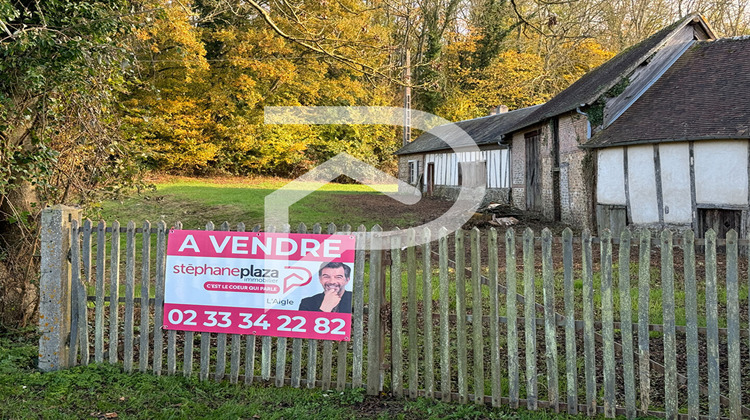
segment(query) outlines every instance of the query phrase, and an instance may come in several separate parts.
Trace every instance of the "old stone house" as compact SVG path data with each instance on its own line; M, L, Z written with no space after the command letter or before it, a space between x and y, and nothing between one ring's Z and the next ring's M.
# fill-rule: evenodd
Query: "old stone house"
M698 14L683 19L665 28L638 44L624 51L584 76L544 104L514 127L507 141L511 147L513 204L519 208L541 212L548 220L559 220L578 227L596 228L598 207L596 198L598 166L597 153L583 147L592 137L605 130L622 116L696 41L716 38L708 25Z
M457 122L454 127L441 126L422 135L396 152L399 158L399 178L419 187L425 194L455 199L465 176L476 176L485 178L486 196L484 200L510 204L510 159L509 146L501 143L502 137L512 127L539 107L537 106L508 112L504 109L494 115ZM435 131L450 134L454 129L461 129L475 141L479 148L479 152L454 152L449 145L434 134ZM463 173L470 167L476 174ZM459 165L464 162L480 165Z
M578 227L610 228L617 232L627 224L655 227L672 226L693 227L696 231L721 224L748 232L750 195L748 183L750 104L746 88L750 74L750 39L716 40L710 26L697 14L678 21L618 55L583 77L549 101L539 106L517 111L525 114L514 123L494 132L500 140L496 147L507 150L508 202L521 209L540 212L547 220L559 220ZM417 150L421 137L399 151L400 160L411 160L408 150ZM399 173L403 178L408 172L408 162Z

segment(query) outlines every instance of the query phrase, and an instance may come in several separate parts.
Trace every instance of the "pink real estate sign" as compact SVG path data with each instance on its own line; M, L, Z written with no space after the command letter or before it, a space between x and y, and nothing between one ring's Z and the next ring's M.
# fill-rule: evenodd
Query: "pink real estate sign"
M351 275L355 251L355 237L350 235L304 234L175 230L171 230L168 237L165 282L164 329L178 330L347 341L351 338L352 286Z

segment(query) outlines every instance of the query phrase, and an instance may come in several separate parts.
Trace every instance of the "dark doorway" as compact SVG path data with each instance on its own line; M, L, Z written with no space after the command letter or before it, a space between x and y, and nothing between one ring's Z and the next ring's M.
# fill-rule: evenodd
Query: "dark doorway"
M429 196L433 194L434 186L435 174L434 167L434 163L428 163L427 165L426 178L425 177L426 183L426 192Z
M532 211L542 211L541 167L539 156L539 147L540 135L539 130L525 134L526 168L526 209Z
M717 234L717 238L724 239L729 231L734 229L740 236L741 232L742 210L713 209L698 209L698 232L696 232L696 236L701 238L705 237L705 232L712 228Z

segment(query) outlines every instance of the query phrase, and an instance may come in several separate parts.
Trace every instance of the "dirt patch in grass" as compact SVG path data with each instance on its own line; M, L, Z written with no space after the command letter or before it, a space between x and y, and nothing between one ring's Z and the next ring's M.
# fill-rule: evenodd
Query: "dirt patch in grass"
M375 194L338 194L332 197L332 203L354 213L360 214L379 224L384 229L392 229L397 227L401 229L418 226L436 219L447 211L453 205L452 201L438 199L436 198L424 197L417 203L413 205L406 205L385 195ZM367 226L368 230L373 226Z
M454 203L454 201L431 197L424 197L417 203L413 205L406 205L384 195L374 194L339 194L334 197L334 201L337 205L367 216L378 223L384 229L416 227L432 221L446 213ZM552 222L545 220L537 213L523 211L509 207L504 207L501 214L515 216L519 222L511 227L518 233L529 227L538 233L546 227L551 229L554 235L559 236L567 225L557 222ZM490 215L476 215L464 225L465 230L477 227L481 230L489 230L493 225L489 223ZM495 226L502 235L507 228Z

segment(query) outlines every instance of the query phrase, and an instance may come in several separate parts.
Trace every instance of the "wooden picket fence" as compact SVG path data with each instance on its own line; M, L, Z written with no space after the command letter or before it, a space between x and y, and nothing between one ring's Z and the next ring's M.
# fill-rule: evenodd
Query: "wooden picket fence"
M627 230L615 241L606 230L598 239L585 232L577 239L569 229L556 238L546 228L539 238L528 228L519 239L511 229L499 240L496 230L452 233L408 230L406 243L390 243L391 251L357 251L353 273L353 325L351 341L337 342L162 330L166 243L170 228L162 221L155 226L84 221L80 227L73 217L68 230L70 263L69 338L55 368L91 363L122 363L124 370L190 376L197 372L201 380L240 382L272 381L275 385L342 390L363 387L371 396L387 391L397 396L438 398L442 400L561 411L576 414L635 417L646 414L672 418L740 418L750 416L747 387L742 387L750 372L741 370L740 357L748 355L748 319L740 320L740 259L737 233L731 232L722 241L710 230L704 240L695 240L689 230L675 239L669 230L654 238L648 229L632 237ZM653 304L660 304L662 324L650 324ZM327 226L327 232L351 232L350 227ZM660 289L660 302L650 301L654 289ZM675 270L675 254L682 260L683 271ZM46 261L42 266L65 265L66 261ZM365 228L361 225L354 235L364 239ZM675 274L683 297L676 298ZM705 251L696 258L696 241ZM676 314L685 317L684 325L677 325ZM311 232L320 234L322 227L316 223ZM121 252L121 235L125 235L125 250ZM48 341L40 340L40 355ZM599 254L595 255L591 244L598 244ZM706 298L698 305L699 290ZM295 231L308 232L303 223ZM717 255L717 243L726 248ZM376 236L373 241L392 240ZM226 222L219 229L231 230Z

